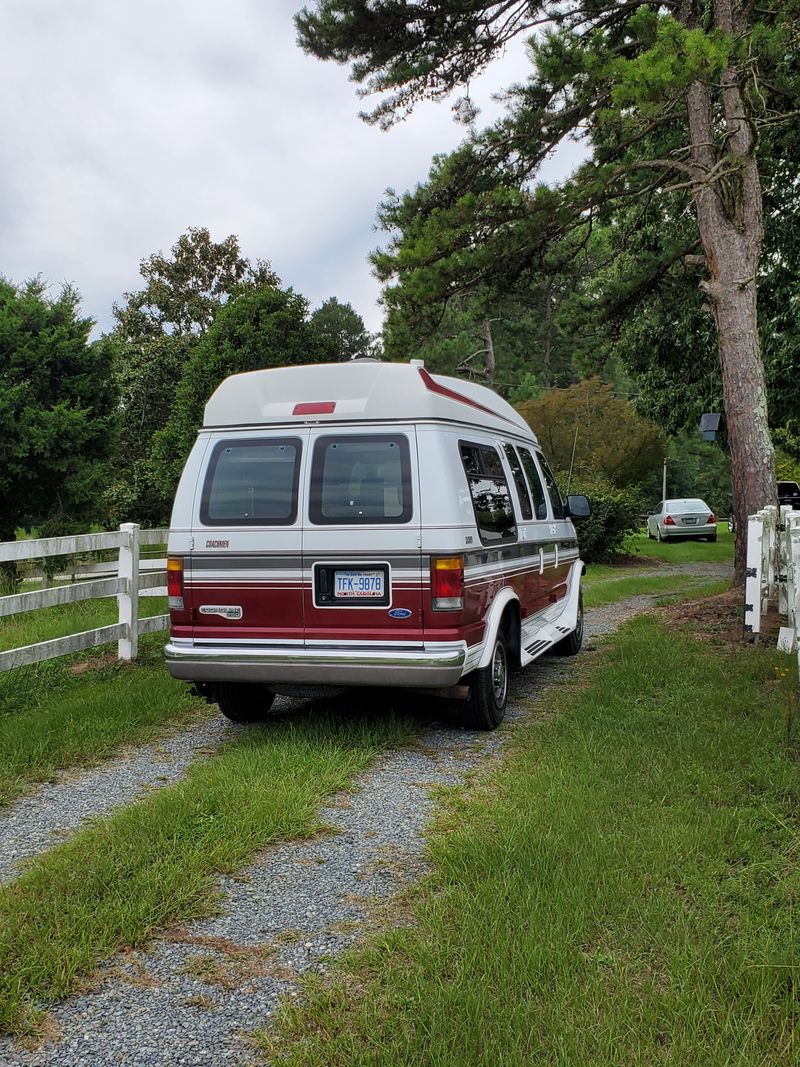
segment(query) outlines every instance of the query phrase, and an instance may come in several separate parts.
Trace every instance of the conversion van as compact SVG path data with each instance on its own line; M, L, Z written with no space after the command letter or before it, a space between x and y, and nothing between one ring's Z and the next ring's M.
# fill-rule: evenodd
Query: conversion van
M572 517L589 513L586 497L562 498L533 432L512 407L486 387L429 373L419 360L400 365L358 359L349 363L280 368L236 375L225 380L208 401L202 429L188 459L177 491L168 543L168 583L171 629L165 657L171 675L190 681L234 722L264 719L276 693L310 687L382 686L420 688L462 698L465 723L491 730L504 718L510 667L523 667L547 650L574 655L582 644L581 562Z

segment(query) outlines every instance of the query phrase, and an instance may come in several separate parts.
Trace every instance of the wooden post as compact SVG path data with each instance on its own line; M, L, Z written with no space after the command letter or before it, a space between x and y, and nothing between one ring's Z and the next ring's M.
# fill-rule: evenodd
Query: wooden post
M127 538L121 545L119 551L118 576L125 584L118 594L119 623L126 627L126 635L118 640L118 659L127 662L135 660L138 652L138 621L140 538L140 525L126 522L119 527L121 533L127 534Z

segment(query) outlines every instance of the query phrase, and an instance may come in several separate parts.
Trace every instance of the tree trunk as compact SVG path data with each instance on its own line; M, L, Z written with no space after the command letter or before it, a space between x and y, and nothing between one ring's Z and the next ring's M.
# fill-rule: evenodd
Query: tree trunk
M542 382L544 389L550 389L552 384L552 287L552 283L548 280L545 289L545 316L543 346L543 365Z
M723 77L723 108L728 136L723 149L715 148L709 87L697 82L689 88L688 105L692 157L697 181L693 193L709 277L700 286L708 297L716 321L733 484L735 527L735 583L744 582L748 515L777 500L774 451L768 427L766 381L760 350L757 322L757 278L763 232L760 184L755 157L755 135L749 124L743 96L734 74L728 71Z
M484 371L487 382L492 383L495 377L496 367L491 327L491 321L488 317L483 320L483 336L485 344L484 355Z

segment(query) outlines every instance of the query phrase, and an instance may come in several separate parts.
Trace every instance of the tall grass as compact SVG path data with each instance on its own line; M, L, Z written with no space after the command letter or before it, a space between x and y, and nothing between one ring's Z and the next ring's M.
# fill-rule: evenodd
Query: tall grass
M798 1062L798 964L796 902L800 888L798 823L800 774L785 745L788 680L779 678L777 654L704 645L647 617L630 622L572 683L548 695L548 707L561 713L518 729L500 765L478 785L450 793L429 843L433 872L413 904L411 924L378 935L340 966L332 980L311 980L305 1002L285 1010L278 1039L259 1035L272 1063L301 1067L407 1067L411 1065L653 1067L788 1067Z

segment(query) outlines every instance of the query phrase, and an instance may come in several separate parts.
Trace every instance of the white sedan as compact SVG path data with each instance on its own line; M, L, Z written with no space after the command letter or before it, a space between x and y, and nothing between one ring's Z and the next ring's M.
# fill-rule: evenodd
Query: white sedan
M647 518L648 538L663 541L681 538L697 538L712 541L717 541L717 521L715 515L703 500L697 498L671 499L661 501L656 511Z

